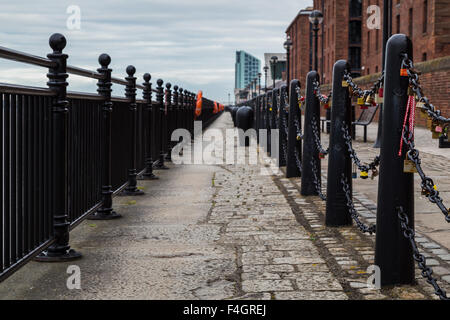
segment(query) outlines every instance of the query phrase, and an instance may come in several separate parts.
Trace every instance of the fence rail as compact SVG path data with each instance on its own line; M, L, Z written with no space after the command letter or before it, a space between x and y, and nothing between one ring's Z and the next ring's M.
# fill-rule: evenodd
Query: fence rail
M85 219L113 219L121 216L112 209L112 198L123 193L138 195L144 193L137 188L136 179L156 179L153 169L163 165L172 144L170 140L171 132L178 128L185 128L193 134L194 111L196 100L194 93L175 86L172 92L170 83L163 89L163 81L159 78L156 88L152 88L150 75L145 73L142 84L137 83L134 66L129 66L125 78L113 77L109 65L112 59L106 54L99 55L100 68L94 71L67 65L68 56L62 52L67 40L60 33L50 36L50 45L53 51L45 58L6 48L0 46L0 58L47 68L48 88L0 83L0 153L2 177L0 181L1 208L0 227L0 282L34 257L39 261L65 261L78 258L82 255L69 248L69 231ZM97 94L66 91L69 74L97 79ZM221 113L214 108L214 102L203 97L203 107L199 118L207 126ZM125 96L112 96L112 83L125 86ZM142 94L137 95L137 89L142 90ZM152 99L152 93L156 93L156 99Z

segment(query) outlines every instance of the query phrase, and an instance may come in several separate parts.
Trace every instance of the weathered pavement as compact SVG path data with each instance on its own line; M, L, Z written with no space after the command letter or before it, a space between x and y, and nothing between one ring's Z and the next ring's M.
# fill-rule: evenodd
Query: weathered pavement
M0 298L5 299L390 299L433 298L429 286L420 279L419 286L382 290L369 290L366 285L366 269L373 261L374 237L362 235L354 227L340 228L326 228L323 223L324 203L317 197L304 198L299 195L299 179L286 179L281 175L263 175L260 170L265 166L235 165L172 165L169 171L156 171L161 180L138 182L148 195L133 198L123 197L115 199L115 208L124 218L113 221L85 221L71 233L71 246L85 254L83 259L72 263L46 264L31 262L0 285ZM368 220L373 219L373 202L362 192L354 194L357 208ZM81 290L67 290L67 267L72 264L81 268ZM231 128L231 120L227 112L213 124L213 128ZM444 273L450 269L441 250L441 258L432 256ZM429 243L429 238L421 238L422 243Z

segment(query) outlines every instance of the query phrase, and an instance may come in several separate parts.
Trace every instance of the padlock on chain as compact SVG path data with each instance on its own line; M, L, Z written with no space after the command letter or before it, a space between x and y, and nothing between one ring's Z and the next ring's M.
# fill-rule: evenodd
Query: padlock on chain
M367 171L361 171L360 174L360 178L363 179L368 179L369 176Z
M356 179L357 177L357 168L355 164L353 164L352 167L352 179Z
M379 173L377 169L378 168L373 168L372 171L371 180L375 180L373 179L379 175Z
M415 164L412 160L408 159L408 156L407 154L406 157L404 161L404 165L403 172L406 173L417 173L417 169ZM408 151L408 154L409 154L410 151Z

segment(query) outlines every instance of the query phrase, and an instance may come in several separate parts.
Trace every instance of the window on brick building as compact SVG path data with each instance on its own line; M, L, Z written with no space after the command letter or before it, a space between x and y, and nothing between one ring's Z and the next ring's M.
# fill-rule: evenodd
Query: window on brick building
M400 33L400 16L399 13L396 17L396 25L397 29L396 33Z
M425 53L427 52L423 53L422 57L422 61L427 61L427 53Z
M361 21L350 21L349 30L349 38L350 43L357 44L361 43Z
M369 55L370 49L370 31L368 31L367 34L367 52Z
M367 68L367 75L371 74L370 73L370 68Z
M361 48L357 47L350 47L349 50L349 60L350 64L353 69L360 69L361 65Z
M377 65L375 68L375 72L378 73L378 69L379 70Z
M409 23L408 27L409 37L412 38L413 34L413 8L411 8L409 9L409 13L408 20L409 18Z
M426 0L423 3L423 23L422 21L423 29L423 33L425 33L427 32L428 20L428 1Z
M351 0L350 3L350 17L360 17L362 14L362 1L360 0Z

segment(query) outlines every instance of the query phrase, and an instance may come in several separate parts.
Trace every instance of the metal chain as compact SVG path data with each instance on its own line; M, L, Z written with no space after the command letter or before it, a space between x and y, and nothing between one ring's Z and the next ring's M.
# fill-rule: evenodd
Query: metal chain
M332 97L332 93L331 90L328 96L324 96L321 92L321 90L319 82L316 79L314 82L313 80L313 85L314 93L317 99L319 99L319 101L325 104L327 104Z
M296 116L294 119L294 123L296 130L296 134L299 139L303 139L303 134L302 134L298 118Z
M371 235L376 232L376 225L367 226L359 219L359 215L355 209L352 197L350 190L350 186L346 177L344 173L342 173L341 180L341 181L346 198L347 202L347 206L350 212L352 218L355 222L360 230L364 233L368 233Z
M348 151L353 162L358 168L359 170L363 172L367 172L371 169L374 174L378 173L376 168L379 166L380 162L380 156L376 156L372 162L366 165L361 164L361 162L352 146L352 139L348 131L348 126L344 123L342 123L342 130L344 139L348 149Z
M302 164L300 159L299 158L299 151L297 147L296 148L295 152L294 154L296 162L296 165L300 173L302 172Z
M318 151L323 155L328 155L329 151L329 147L325 150L322 145L321 142L319 130L317 126L317 123L315 117L312 117L312 120L311 125L314 141L316 145Z
M381 75L369 90L364 90L359 87L356 83L354 83L352 78L348 70L344 70L343 78L348 84L352 89L353 94L356 94L356 96L361 97L365 97L374 95L381 86L383 85L384 81L384 70Z
M423 89L420 85L419 76L420 73L415 69L412 61L405 52L403 55L402 68L406 69L409 79L409 83L419 102L422 102L425 110L430 117L436 122L444 124L450 123L450 118L447 118L441 115L441 111L435 107L423 93Z
M300 90L300 86L297 86L295 90L296 90L297 95L298 105L300 106L302 102L302 98Z
M317 176L316 171L317 173L318 167L317 169L316 161L319 161L312 158L311 159L310 164L312 168L313 178L313 182L314 184L319 197L322 199L320 200L326 201L326 197L322 192L321 182Z
M411 245L413 252L413 256L414 260L418 263L418 266L421 271L422 277L424 277L428 283L434 287L435 293L442 300L450 300L446 295L446 291L439 286L436 279L432 276L433 272L432 268L428 267L426 264L426 258L419 252L417 244L415 240L415 233L414 229L409 226L409 221L408 217L404 211L403 207L396 207L398 215L403 234L409 241Z
M407 146L409 150L407 153L407 158L413 162L421 179L422 192L428 199L432 203L436 204L441 211L444 215L447 222L450 223L450 207L449 209L444 205L443 200L439 195L439 192L432 178L426 176L422 168L421 164L421 160L419 156L419 150L415 149L415 145L413 139L413 134L409 132L408 126L405 126L403 135L402 137L404 142Z

